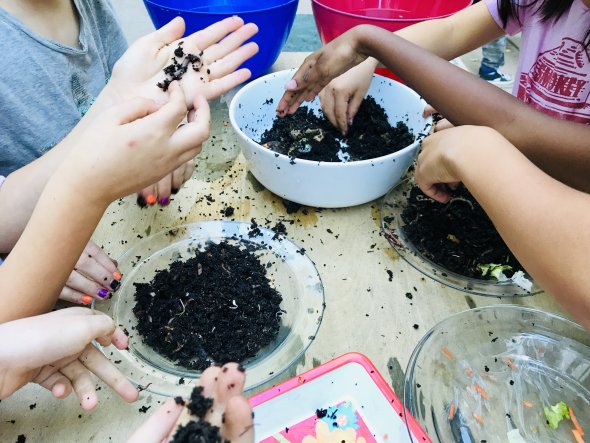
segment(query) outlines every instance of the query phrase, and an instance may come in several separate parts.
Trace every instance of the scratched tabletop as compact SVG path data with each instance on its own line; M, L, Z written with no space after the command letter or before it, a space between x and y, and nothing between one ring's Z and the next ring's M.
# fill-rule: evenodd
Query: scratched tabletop
M416 343L435 324L448 316L471 307L505 303L514 303L562 313L551 297L545 294L515 299L490 298L471 295L446 287L422 275L399 257L379 231L379 201L345 209L327 209L301 208L298 212L288 214L282 199L267 190L249 173L228 117L229 95L212 103L212 134L198 158L198 165L193 177L166 208L154 207L139 209L133 196L114 202L106 212L93 237L112 257L117 258L141 239L158 231L196 221L225 219L249 222L253 219L261 225L270 227L281 221L287 226L287 236L305 250L318 269L325 288L326 310L319 332L305 354L282 375L249 395L278 383L347 352L356 351L368 356L401 398L405 367ZM86 412L81 409L74 395L63 401L54 400L49 393L40 387L29 385L10 398L0 402L0 442L15 442L21 433L30 442L124 441L165 398L143 391L135 404L127 404L98 382L100 404L92 411ZM305 53L283 53L272 70L279 70L299 66ZM224 217L221 211L229 205L236 210L230 218Z

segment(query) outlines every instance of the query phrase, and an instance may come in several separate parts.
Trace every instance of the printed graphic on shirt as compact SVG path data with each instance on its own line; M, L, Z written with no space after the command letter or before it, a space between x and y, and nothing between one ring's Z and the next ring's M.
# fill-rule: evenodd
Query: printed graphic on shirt
M84 116L94 102L94 98L86 89L79 78L77 73L72 73L70 81L72 89L72 95L75 103L79 111L81 116Z
M583 43L569 38L564 38L559 46L540 54L528 73L521 73L517 96L524 102L536 109L560 119L564 119L586 124L590 124L590 104L588 100L590 95L590 59L588 53L584 48Z

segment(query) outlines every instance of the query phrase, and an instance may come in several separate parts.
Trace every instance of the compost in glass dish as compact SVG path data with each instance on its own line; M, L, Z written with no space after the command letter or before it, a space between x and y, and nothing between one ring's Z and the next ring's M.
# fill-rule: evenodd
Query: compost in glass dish
M383 234L398 253L411 265L432 279L457 289L479 295L494 296L525 296L541 292L542 288L531 279L504 242L491 221L483 209L463 185L452 191L450 202L443 204L435 201L423 194L415 184L413 177L409 177L390 191L384 199L381 208L381 219Z
M356 116L346 135L342 134L327 118L321 111L317 114L311 109L305 106L300 107L294 114L281 118L275 118L272 127L264 132L261 137L260 144L280 154L289 156L292 160L297 158L306 160L330 162L341 162L366 160L381 157L398 151L412 144L415 138L406 124L400 121L394 127L389 123L385 110L377 103L373 97L369 96L363 100Z
M184 261L180 257L166 269L160 270L150 283L133 283L136 289L134 313L138 319L137 331L148 345L167 358L189 369L203 370L213 364L222 364L232 361L241 362L256 355L259 350L271 343L278 333L283 312L280 306L282 298L278 291L272 287L266 273L266 268L246 246L238 246L222 242L208 244L204 250L195 252L194 256Z

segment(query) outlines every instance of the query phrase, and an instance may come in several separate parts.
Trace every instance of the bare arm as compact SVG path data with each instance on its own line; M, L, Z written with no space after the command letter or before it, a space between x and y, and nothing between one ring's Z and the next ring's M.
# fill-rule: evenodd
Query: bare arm
M528 106L510 94L427 52L406 41L372 26L359 32L361 49L375 56L404 80L455 125L471 125L488 126L497 130L538 166L556 179L580 190L590 191L590 150L587 145L590 138L590 126L553 118Z
M294 112L304 100L313 98L328 82L369 56L375 57L406 82L455 125L469 125L488 126L497 130L538 166L553 177L577 189L590 191L590 150L587 143L590 138L590 126L553 118L529 107L511 95L407 41L378 27L363 25L353 29L308 57L291 81L287 84L288 88L277 109L279 115Z
M441 131L425 139L416 176L419 185L428 194L444 202L444 192L440 189L441 184L462 181L482 206L511 250L531 275L566 309L586 328L590 330L590 274L587 270L590 245L590 232L586 227L590 225L590 195L573 189L554 179L536 167L505 138L490 128L464 126Z

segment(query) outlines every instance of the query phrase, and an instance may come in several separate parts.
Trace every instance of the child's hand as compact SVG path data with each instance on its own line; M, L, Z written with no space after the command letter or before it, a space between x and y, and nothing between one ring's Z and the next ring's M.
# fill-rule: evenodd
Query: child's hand
M348 31L306 58L291 80L285 86L286 91L277 108L277 115L282 116L294 113L304 101L311 101L332 80L365 60L368 57L360 52L358 46L358 34L363 32L363 24Z
M319 96L323 112L333 125L336 126L344 135L348 131L348 127L352 124L353 120L357 113L361 103L371 83L377 62L372 58L366 60L333 80L325 87L320 91Z
M495 137L501 137L495 130L486 127L468 126L459 126L435 133L424 139L416 165L415 179L418 185L424 194L439 202L446 203L450 198L449 189L454 189L462 180L461 171L470 166L469 162L480 161L481 155L490 157L492 156L482 152L475 156L466 154L471 154L494 144Z
M204 371L199 382L203 389L202 395L213 399L213 405L210 411L206 414L205 419L211 424L220 428L220 433L223 439L235 443L250 443L254 441L253 419L252 410L248 402L242 395L245 379L245 375L236 363L229 363L221 367L211 367ZM199 420L194 416L190 415L188 409L177 404L173 399L170 399L161 407L133 434L127 443L158 443L171 440L179 426L183 425L192 420Z
M102 204L109 203L115 199L138 191L150 184L158 181L192 159L200 152L202 143L208 138L210 125L210 116L208 104L203 96L197 96L194 103L194 120L181 125L187 114L184 93L175 81L170 87L170 100L159 108L151 99L136 99L117 106L97 117L81 134L77 134L76 146L60 166L64 170L56 173L54 177L65 182L68 186L78 190L86 200Z
M247 80L251 74L248 69L236 70L242 63L258 52L258 46L253 42L242 44L258 32L257 25L250 23L245 25L241 18L235 16L223 20L183 38L185 27L183 19L178 17L158 30L141 38L131 46L115 65L107 89L115 103L133 97L143 97L165 102L167 94L156 85L167 77L162 70L171 63L180 40L184 53L201 54L202 66L197 73L190 67L180 81L186 97L186 106L191 109L196 96L201 95L208 100L214 99Z
M93 242L89 241L68 279L66 285L62 290L59 297L62 300L80 304L89 304L93 299L102 300L106 299L111 291L116 291L120 284L121 275L117 267L116 262L109 257L104 251Z
M12 321L0 325L0 400L7 397L29 382L34 382L48 389L57 398L65 398L74 390L83 409L89 410L95 407L98 401L95 389L95 381L91 374L95 374L128 402L133 402L138 398L138 391L91 342L96 339L102 346L115 345L119 350L127 347L128 339L108 316L86 308L76 307L56 311L38 316Z
M440 131L454 127L455 126L446 119L447 118L443 118L437 121L435 120L434 128L434 132ZM433 115L439 113L430 105L426 105L423 113L423 117L426 118Z

